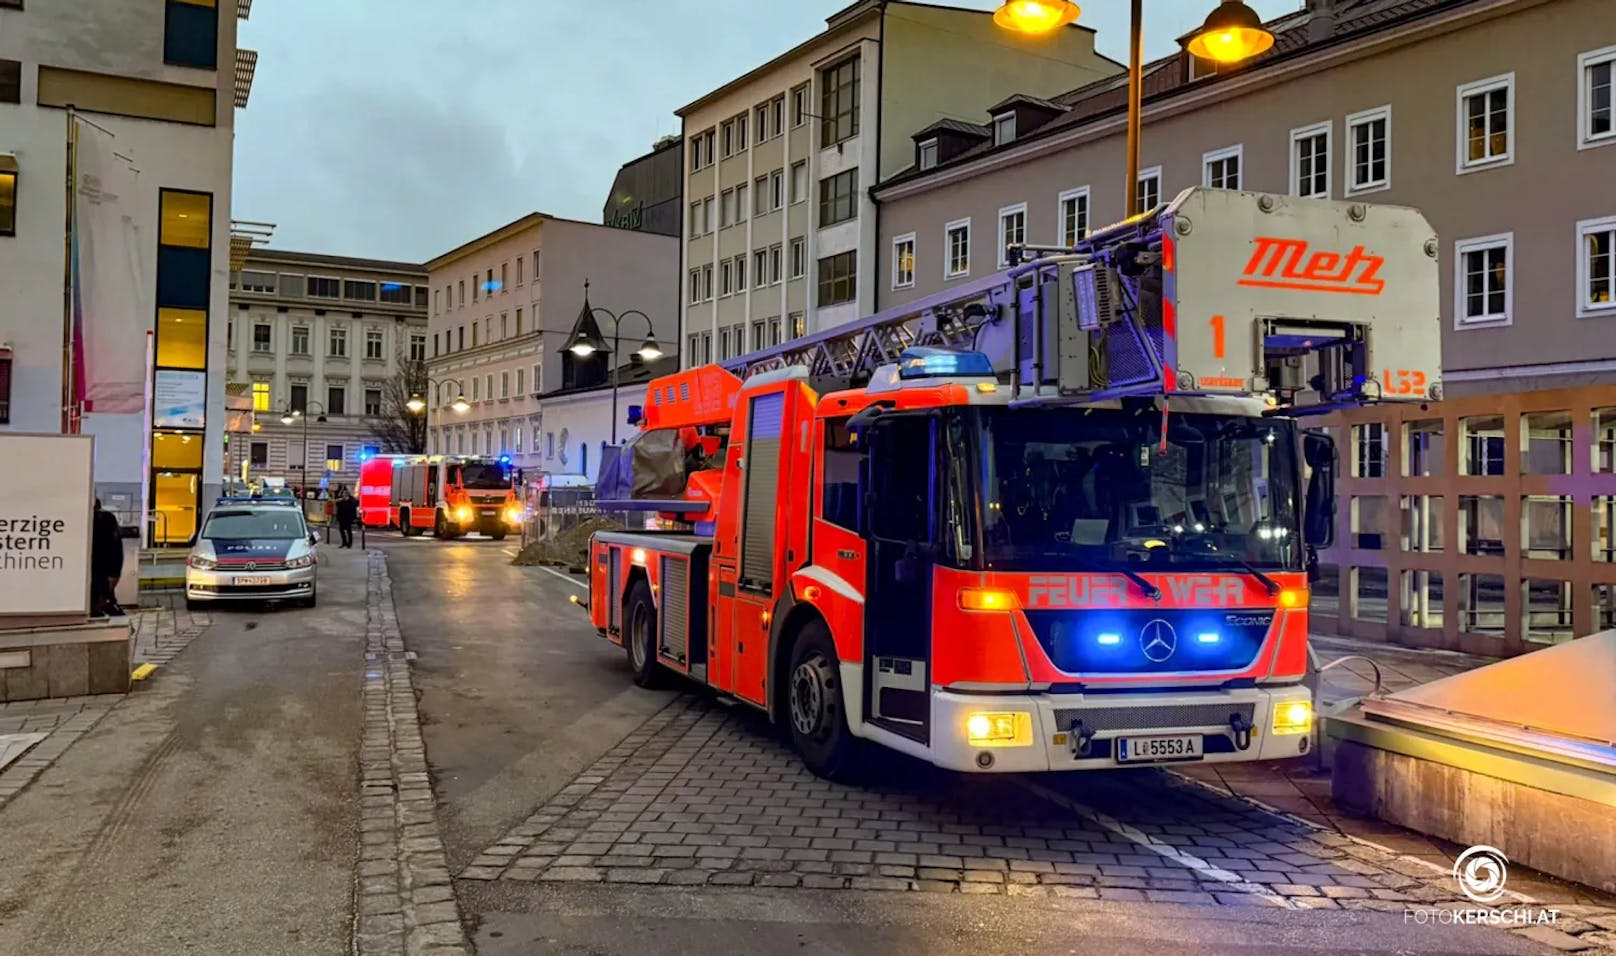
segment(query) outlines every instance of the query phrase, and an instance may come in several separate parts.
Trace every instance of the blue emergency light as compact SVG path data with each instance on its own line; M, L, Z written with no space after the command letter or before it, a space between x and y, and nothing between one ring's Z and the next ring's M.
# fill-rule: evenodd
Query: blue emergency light
M499 459L499 463L506 465L511 464L511 456L507 455L502 455Z
M994 377L995 373L990 360L985 354L973 351L960 351L928 347L913 347L903 351L899 359L900 379L919 379L935 377Z

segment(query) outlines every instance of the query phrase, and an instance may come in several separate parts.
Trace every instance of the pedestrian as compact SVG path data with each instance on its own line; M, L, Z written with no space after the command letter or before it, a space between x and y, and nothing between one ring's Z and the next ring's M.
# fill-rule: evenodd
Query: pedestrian
M358 501L343 489L339 491L335 507L335 514L340 531L342 548L353 548L353 527L358 515Z
M92 527L91 582L91 603L90 612L92 616L125 616L116 599L115 589L122 573L124 560L121 529L116 516L102 509L100 498L95 498Z

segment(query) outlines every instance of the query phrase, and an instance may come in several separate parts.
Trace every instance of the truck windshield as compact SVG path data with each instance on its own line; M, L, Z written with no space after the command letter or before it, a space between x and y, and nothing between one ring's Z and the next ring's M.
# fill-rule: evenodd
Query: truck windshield
M507 489L510 485L510 477L506 467L496 463L472 463L462 464L462 483L464 487L472 489Z
M1170 415L1164 444L1160 412L1136 413L1119 409L985 409L978 410L978 486L984 566L998 570L1079 570L1086 568L1158 566L1180 569L1300 569L1302 548L1299 541L1295 436L1291 422L1283 420L1176 412Z

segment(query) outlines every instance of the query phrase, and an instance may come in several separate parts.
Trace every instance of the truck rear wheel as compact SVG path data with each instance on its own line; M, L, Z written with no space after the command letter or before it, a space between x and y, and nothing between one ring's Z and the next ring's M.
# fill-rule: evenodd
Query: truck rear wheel
M853 737L847 723L843 699L843 691L834 646L824 621L816 620L803 626L791 648L787 691L786 714L794 747L807 767L818 776L833 780L845 780L855 774L860 741Z
M639 687L651 688L662 685L666 675L656 658L656 612L649 585L641 578L631 587L624 606L624 646L634 681Z

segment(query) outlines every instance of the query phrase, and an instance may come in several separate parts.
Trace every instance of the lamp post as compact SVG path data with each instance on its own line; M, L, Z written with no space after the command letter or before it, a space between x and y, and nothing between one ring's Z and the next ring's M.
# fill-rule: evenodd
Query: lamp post
M309 401L305 400L303 408L293 409L289 407L283 411L280 419L283 425L292 425L301 417L303 425L302 433L303 451L303 460L300 464L300 469L302 473L303 493L305 498L309 495L308 476L308 406L319 406L318 422L325 423L327 419L327 411L324 405L316 401Z
M1223 64L1235 64L1265 51L1274 44L1274 36L1263 27L1260 16L1241 0L1221 0L1186 47L1193 56ZM1125 218L1138 214L1138 189L1143 61L1142 0L1131 0L1127 118ZM1003 29L1028 35L1046 35L1075 21L1081 13L1078 5L1070 0L1005 0L994 16L994 22Z
M617 315L604 308L590 308L590 316L600 312L610 318L613 326L612 348L608 353L608 361L613 362L621 347L620 331L621 321L631 316L638 316L644 320L647 328L647 337L635 354L648 361L654 360L664 354L654 337L654 327L649 316L638 310L629 310ZM575 355L582 358L599 351L608 351L598 335L591 335L585 328L580 328L567 348ZM612 390L611 444L615 446L617 442L617 425L619 364L613 364L610 371L610 382Z
M438 430L440 443L445 446L438 454L447 454L447 441L441 430L441 398L443 386L451 383L455 386L456 397L450 404L451 409L458 415L464 415L471 407L463 392L463 383L456 379L435 379L428 377L427 382L428 392L433 395L432 405L438 412L436 423L428 423ZM406 403L406 408L413 414L420 414L427 409L427 401L418 393L414 393Z

